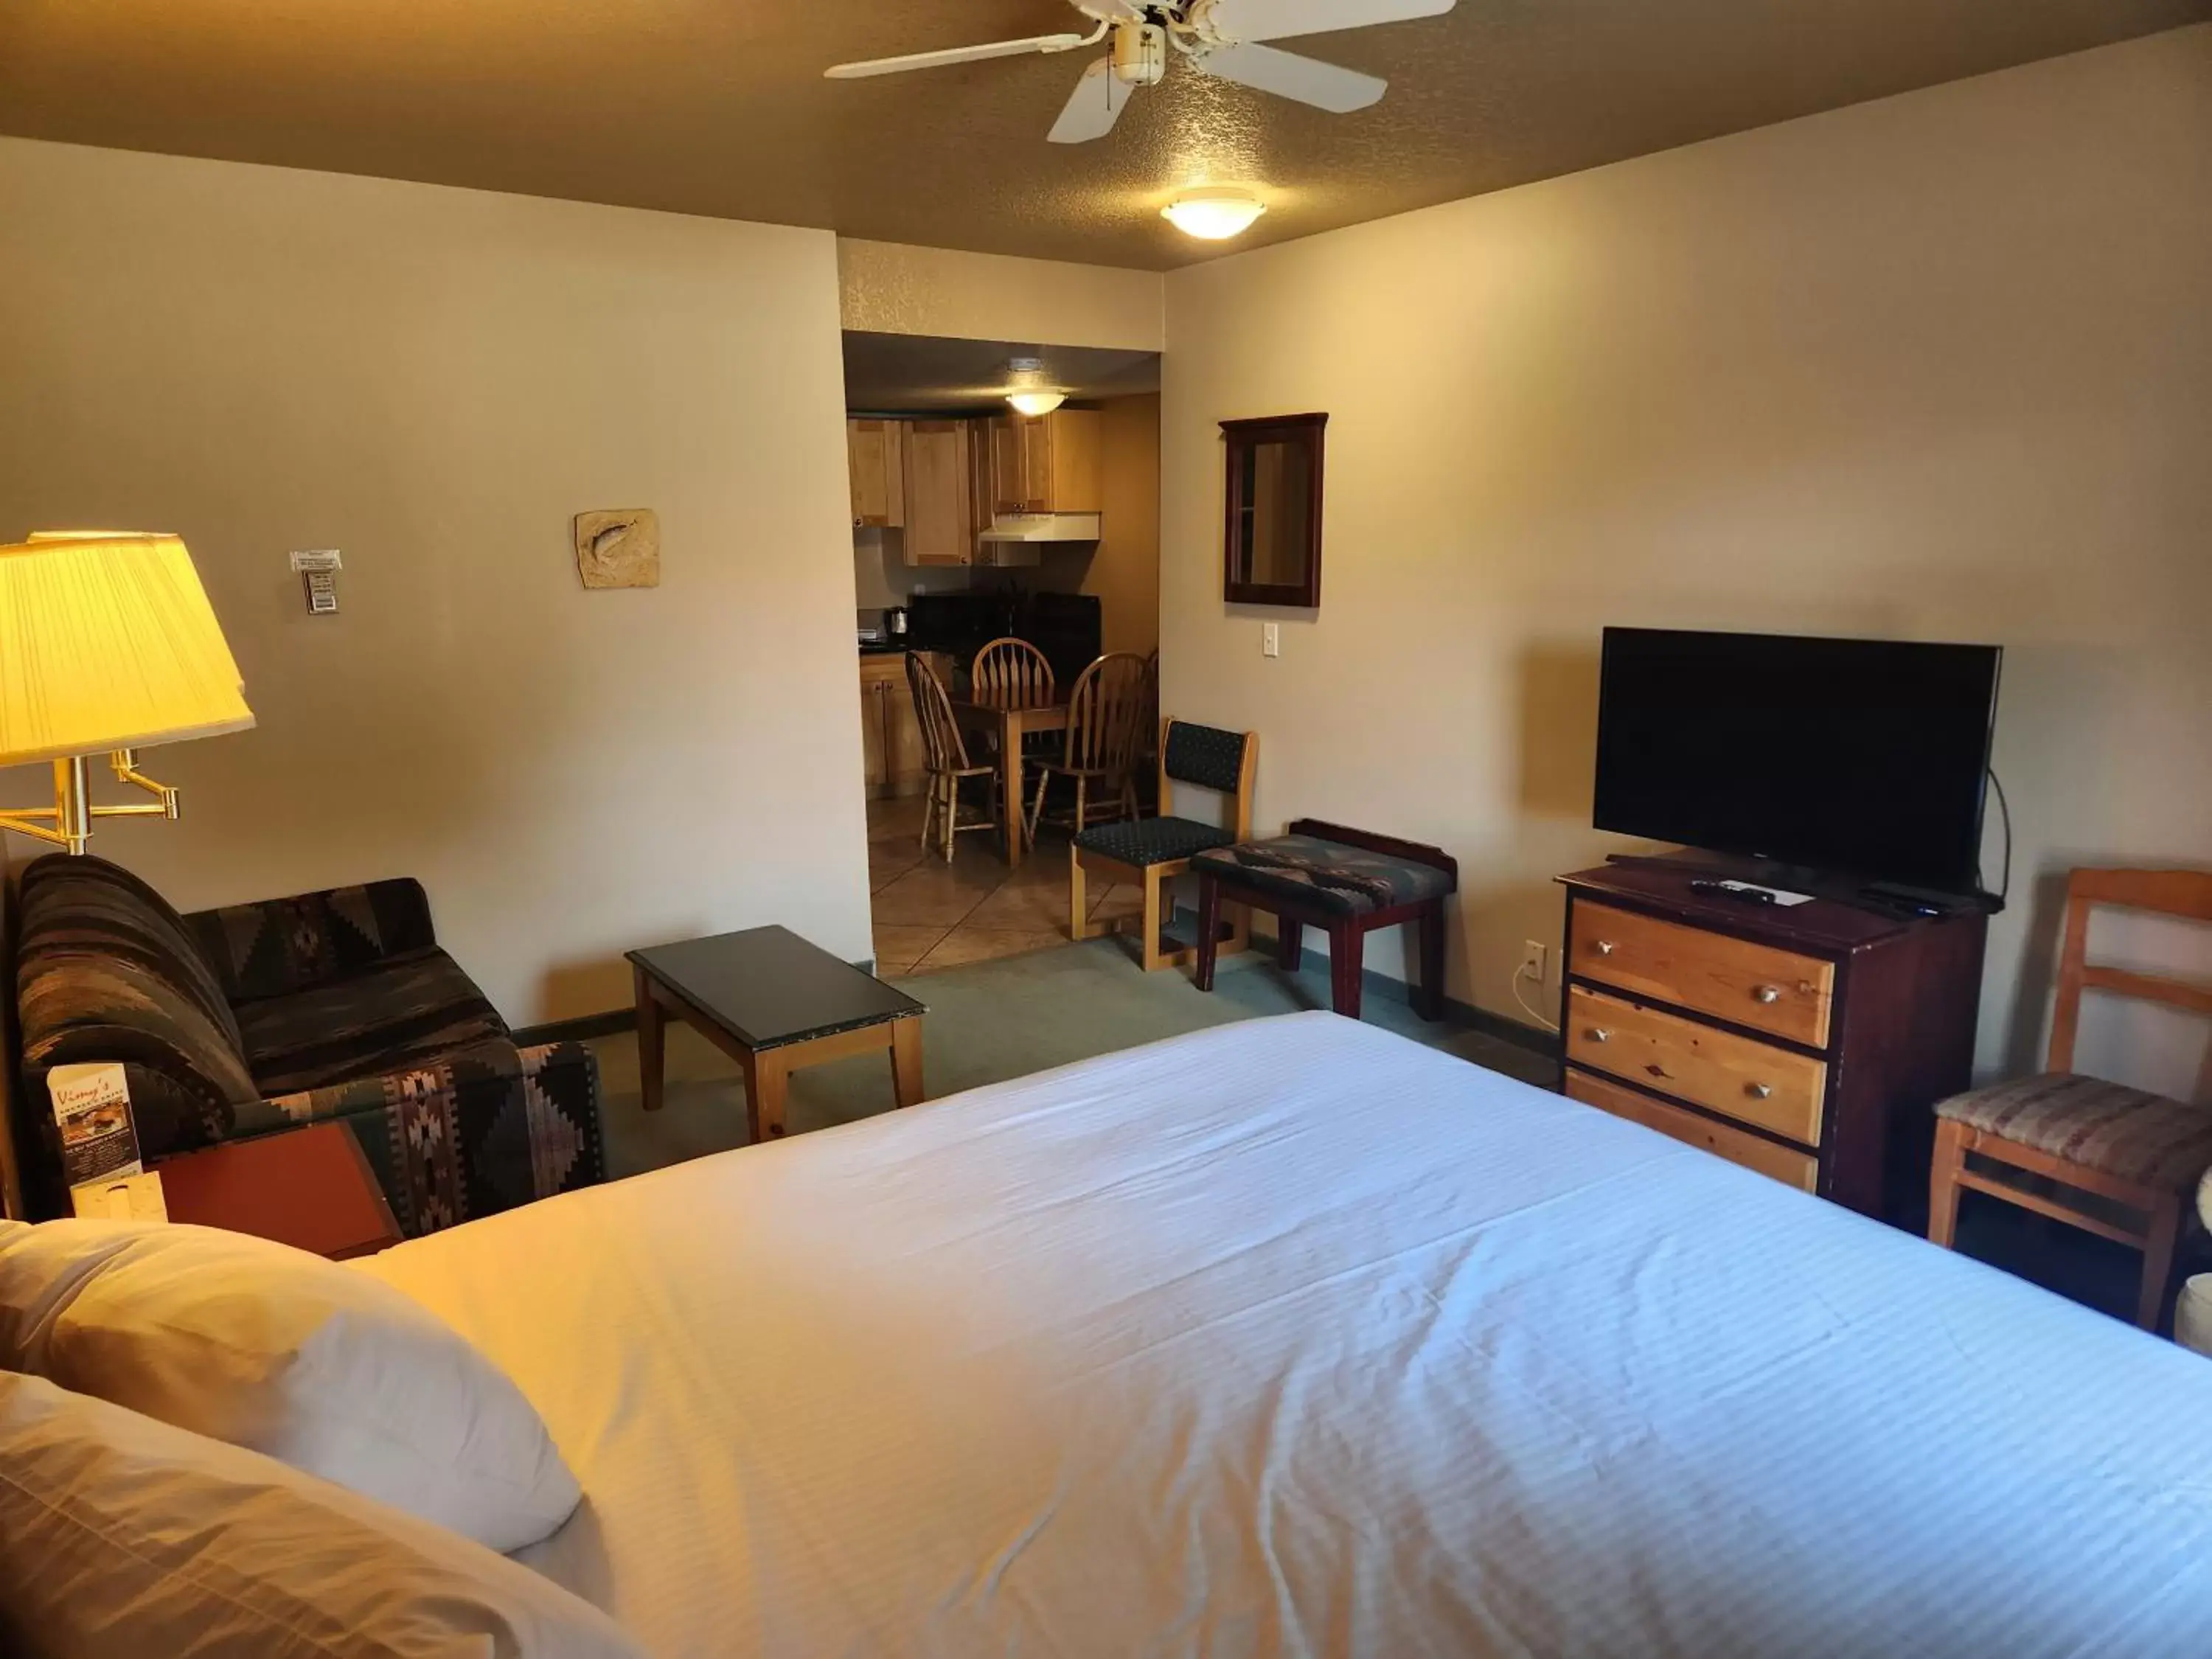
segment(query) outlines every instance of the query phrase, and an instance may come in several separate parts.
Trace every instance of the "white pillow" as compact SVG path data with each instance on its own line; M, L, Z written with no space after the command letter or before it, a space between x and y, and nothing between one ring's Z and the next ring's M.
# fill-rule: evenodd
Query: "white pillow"
M505 1553L539 1541L565 1522L581 1495L538 1413L511 1381L458 1334L393 1286L303 1251L239 1233L191 1226L62 1220L37 1224L0 1224L0 1367L31 1373L196 1432L262 1452Z
M10 1638L42 1659L639 1659L641 1650L597 1609L544 1577L473 1543L264 1458L30 1377L0 1374L0 1650Z

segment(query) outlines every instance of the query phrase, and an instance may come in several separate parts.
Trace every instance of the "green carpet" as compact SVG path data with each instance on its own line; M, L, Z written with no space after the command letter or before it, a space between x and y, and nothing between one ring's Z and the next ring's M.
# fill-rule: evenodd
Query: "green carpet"
M925 1023L925 1083L931 1099L1219 1024L1328 1006L1325 972L1285 975L1256 955L1223 963L1213 994L1199 993L1181 971L1146 975L1110 937L897 981L930 1009ZM641 1110L635 1041L628 1033L595 1042L602 1068L610 1174L619 1176L745 1144L743 1089L733 1065L687 1027L669 1027L665 1107L650 1118ZM869 1055L805 1069L793 1077L787 1126L792 1134L864 1117L891 1108L889 1060ZM1521 1047L1464 1027L1422 1022L1403 1003L1369 995L1365 1019L1475 1062L1550 1087L1557 1081L1557 1065Z

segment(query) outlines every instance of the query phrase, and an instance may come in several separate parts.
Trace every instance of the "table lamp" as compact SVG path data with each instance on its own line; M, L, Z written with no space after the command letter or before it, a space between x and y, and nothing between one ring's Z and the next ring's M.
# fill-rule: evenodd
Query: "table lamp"
M137 771L136 747L240 731L254 725L238 670L182 540L173 535L116 532L35 532L27 543L0 546L0 769L42 761L52 763L54 805L0 811L0 827L82 854L95 818L131 816L177 817L177 793ZM88 757L106 752L118 780L156 797L152 802L100 805L90 801Z

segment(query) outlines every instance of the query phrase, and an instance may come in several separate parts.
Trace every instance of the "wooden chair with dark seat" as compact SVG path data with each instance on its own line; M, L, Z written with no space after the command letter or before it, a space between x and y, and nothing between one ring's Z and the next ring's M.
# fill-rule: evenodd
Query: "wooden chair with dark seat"
M1079 835L1093 817L1135 818L1138 815L1134 769L1144 735L1150 672L1143 658L1125 653L1100 656L1085 669L1070 695L1068 724L1060 759L1036 762L1038 775L1026 826L1031 844L1045 812L1048 788L1057 781L1072 785L1067 824Z
M928 781L921 838L925 850L936 840L947 863L952 859L955 837L960 831L1000 828L1000 769L994 765L975 765L968 755L963 734L953 715L947 691L922 652L908 652L905 665L923 742ZM988 807L984 817L964 822L959 818L959 785L965 780L979 777L987 780Z
M2143 1260L2136 1317L2144 1329L2158 1325L2187 1196L2212 1164L2212 1110L2072 1072L2083 990L2138 998L2212 1016L2212 985L2087 963L2087 931L2091 910L2102 906L2212 922L2212 871L2076 869L2069 877L2064 928L2046 1068L2044 1073L1975 1090L1940 1103L1930 1190L1929 1239L1951 1247L1961 1189L1979 1191L2142 1251Z
M1070 855L1070 933L1076 941L1088 938L1087 875L1142 886L1142 965L1147 972L1189 963L1195 949L1163 939L1163 894L1169 882L1188 869L1192 855L1208 848L1228 845L1249 836L1257 746L1257 732L1237 732L1170 719L1163 725L1159 744L1158 787L1162 807L1169 802L1171 781L1204 788L1223 797L1226 806L1223 825L1167 815L1090 828L1073 838ZM1233 951L1245 948L1247 932L1243 911L1234 912L1227 948Z

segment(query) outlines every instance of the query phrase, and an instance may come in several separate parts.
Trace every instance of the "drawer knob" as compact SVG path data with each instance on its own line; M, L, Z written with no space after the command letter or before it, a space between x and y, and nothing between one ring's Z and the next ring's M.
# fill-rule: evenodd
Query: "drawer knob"
M1778 1001L1781 994L1778 988L1771 985L1760 985L1753 990L1753 994L1755 1000L1763 1005L1771 1005Z
M1594 940L1594 948L1599 956L1610 956L1614 952L1616 946L1613 941L1603 939Z
M1609 1041L1612 1035L1611 1031L1606 1028L1594 1026L1588 1029L1587 1035L1591 1041L1601 1043Z
M1771 1085L1762 1083L1753 1082L1747 1085L1746 1091L1753 1098L1763 1100L1771 1097L1773 1091Z

